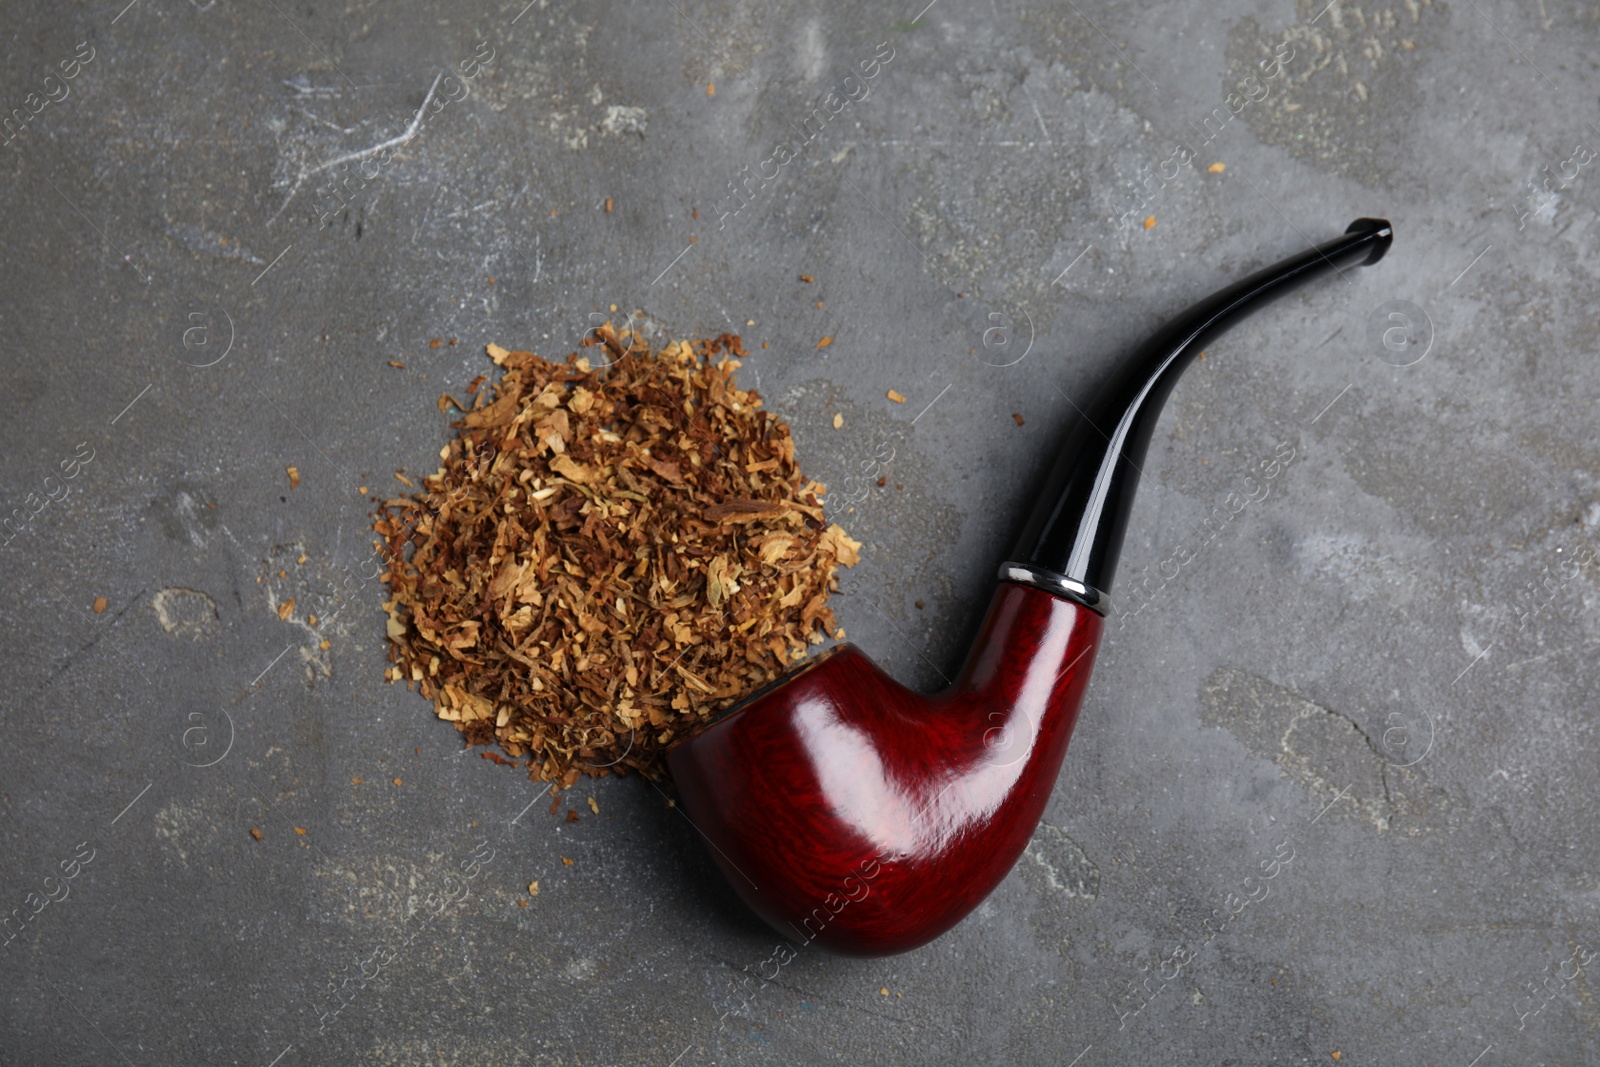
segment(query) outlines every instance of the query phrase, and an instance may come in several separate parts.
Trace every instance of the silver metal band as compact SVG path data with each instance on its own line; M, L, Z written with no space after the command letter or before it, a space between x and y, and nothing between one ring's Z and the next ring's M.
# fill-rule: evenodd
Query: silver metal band
M998 575L999 579L1029 585L1051 594L1074 602L1092 610L1103 616L1109 611L1109 600L1106 594L1095 588L1052 571L1020 563L1006 562L1001 564Z

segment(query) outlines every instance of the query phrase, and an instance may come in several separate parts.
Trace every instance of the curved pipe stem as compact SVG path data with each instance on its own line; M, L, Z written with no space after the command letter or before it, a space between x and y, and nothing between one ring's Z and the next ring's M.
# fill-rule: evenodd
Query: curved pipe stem
M1103 611L1099 596L1110 589L1146 452L1162 408L1179 377L1205 345L1238 322L1282 296L1323 275L1379 261L1392 242L1392 228L1386 220L1362 218L1351 224L1345 235L1273 265L1197 303L1162 328L1111 377L1085 411L1046 482L1038 504L1001 574L1005 578L1009 567L1034 575L1031 583L1048 587L1052 576L1068 580L1065 589L1084 588L1074 599Z

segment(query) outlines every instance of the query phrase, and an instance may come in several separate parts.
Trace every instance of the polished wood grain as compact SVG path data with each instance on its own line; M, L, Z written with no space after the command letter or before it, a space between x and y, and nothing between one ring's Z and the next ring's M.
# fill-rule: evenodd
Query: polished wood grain
M896 683L853 644L838 645L677 749L667 759L690 818L705 837L715 860L746 902L784 938L852 955L887 955L920 946L949 930L984 899L1013 866L1035 829L1060 769L1101 634L1102 618L1090 610L1030 587L1001 583L960 676L946 691L928 697Z

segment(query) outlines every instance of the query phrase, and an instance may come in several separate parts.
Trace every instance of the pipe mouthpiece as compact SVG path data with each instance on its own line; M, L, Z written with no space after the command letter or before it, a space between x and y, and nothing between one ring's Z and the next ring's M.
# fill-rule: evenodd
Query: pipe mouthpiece
M1393 230L1389 220L1374 218L1360 218L1351 223L1345 232L1349 234L1370 234L1373 240L1372 251L1359 265L1366 266L1378 263L1387 252L1393 241Z

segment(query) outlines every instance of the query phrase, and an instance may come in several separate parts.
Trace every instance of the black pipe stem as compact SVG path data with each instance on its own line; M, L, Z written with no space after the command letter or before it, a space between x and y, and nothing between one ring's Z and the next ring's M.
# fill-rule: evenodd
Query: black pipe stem
M1092 600L1110 589L1142 467L1161 409L1181 374L1206 344L1272 301L1325 274L1379 261L1392 243L1392 229L1387 220L1364 218L1352 222L1345 235L1275 264L1193 305L1143 344L1101 388L1086 408L1044 485L1036 507L1006 565L1017 565L1086 587Z

